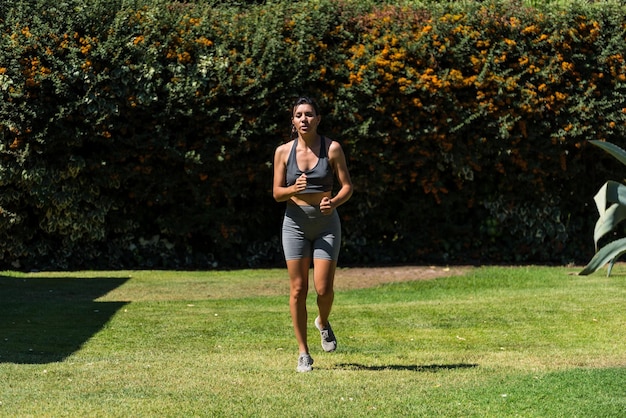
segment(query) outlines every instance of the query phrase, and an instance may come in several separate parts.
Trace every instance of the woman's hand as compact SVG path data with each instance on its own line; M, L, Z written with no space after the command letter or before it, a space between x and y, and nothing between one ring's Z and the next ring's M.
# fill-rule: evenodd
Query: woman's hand
M305 174L303 173L302 175L297 178L295 184L294 183L295 193L293 194L298 194L306 189L307 183L307 178Z
M334 209L332 203L331 199L328 197L323 197L320 203L320 210L322 214L326 215L330 215Z

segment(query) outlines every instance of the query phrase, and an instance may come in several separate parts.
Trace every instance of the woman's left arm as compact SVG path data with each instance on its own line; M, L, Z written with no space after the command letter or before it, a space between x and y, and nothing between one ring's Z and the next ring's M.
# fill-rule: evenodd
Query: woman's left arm
M329 148L329 153L330 161L336 176L340 184L340 188L335 196L331 197L331 205L333 209L343 204L349 200L353 192L353 187L348 169L345 155L341 146L337 141L332 141Z

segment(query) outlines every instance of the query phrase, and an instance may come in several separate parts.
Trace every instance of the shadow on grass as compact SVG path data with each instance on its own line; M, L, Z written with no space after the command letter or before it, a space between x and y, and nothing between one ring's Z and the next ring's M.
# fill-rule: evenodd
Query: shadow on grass
M428 365L375 365L377 366L352 363L343 363L335 366L336 369L356 370L377 371L403 371L426 372L436 372L450 370L475 368L479 366L478 364L464 364L466 363L443 365L436 364Z
M76 351L105 325L126 302L96 302L97 298L102 296L126 282L128 278L19 278L0 276L0 363L41 364L61 361Z

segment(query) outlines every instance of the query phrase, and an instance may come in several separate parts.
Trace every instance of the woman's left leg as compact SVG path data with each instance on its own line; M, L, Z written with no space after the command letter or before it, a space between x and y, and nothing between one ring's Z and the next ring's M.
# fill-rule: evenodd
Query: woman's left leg
M337 211L323 218L324 222L324 226L320 231L318 237L314 243L314 255L313 259L314 267L314 284L317 295L317 303L319 312L318 327L326 328L328 325L328 320L334 300L334 282L335 274L341 241L341 223Z
M334 277L336 266L336 261L323 259L314 259L314 283L317 294L317 302L319 314L315 321L316 328L320 331L321 343L323 350L327 352L335 351L337 347L337 341L331 326L328 320L334 299Z
M328 320L334 300L334 279L337 262L332 260L322 259L315 259L313 271L314 279L314 284L317 295L317 303L319 314L319 325L325 328L328 324Z

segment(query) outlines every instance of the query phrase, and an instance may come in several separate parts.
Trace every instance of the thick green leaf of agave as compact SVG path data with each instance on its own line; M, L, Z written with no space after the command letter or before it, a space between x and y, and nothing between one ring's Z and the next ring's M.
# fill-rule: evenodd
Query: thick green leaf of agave
M609 142L595 140L588 141L598 147L604 150L611 155L617 159L625 165L626 165L626 151L619 147Z
M626 186L620 183L613 181L607 181L600 189L594 197L595 203L600 216L596 223L594 231L594 243L597 252L599 240L606 234L610 232L621 222L626 218Z
M578 275L588 275L593 273L599 269L607 263L611 262L611 267L620 256L626 253L626 238L621 238L606 245L597 252L587 265ZM610 276L610 269L606 274Z
M614 181L608 181L599 191L594 198L598 211L600 216L596 224L594 232L594 241L597 252L584 269L578 274L585 275L593 273L610 261L607 274L610 275L614 264L620 256L626 253L626 237L612 242L597 250L598 242L601 238L616 227L621 222L626 219L626 186ZM593 140L589 142L605 151L621 162L622 164L626 165L626 151L614 144L603 141Z
M609 180L602 186L594 197L597 209L601 218L605 213L608 207L616 202L622 205L626 205L626 186L616 181Z

